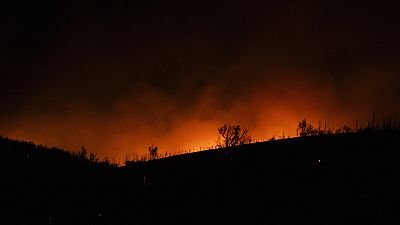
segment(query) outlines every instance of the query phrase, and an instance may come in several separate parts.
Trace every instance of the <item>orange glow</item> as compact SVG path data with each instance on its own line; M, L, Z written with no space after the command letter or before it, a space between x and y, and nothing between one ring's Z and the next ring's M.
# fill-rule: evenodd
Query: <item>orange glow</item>
M71 113L58 115L27 116L23 118L16 118L16 126L12 129L4 131L2 135L17 139L30 140L38 144L44 144L50 146L56 146L74 151L79 150L84 145L89 151L98 153L101 158L107 156L117 161L122 160L127 156L146 154L149 145L157 145L161 154L187 150L197 150L215 146L218 137L217 128L225 123L235 123L247 128L254 139L259 140L267 140L274 135L278 138L283 135L294 137L296 133L296 126L299 121L304 118L316 125L320 121L327 120L329 127L337 127L347 124L352 127L356 120L361 120L366 117L369 111L349 111L336 101L337 96L329 81L322 84L311 83L297 75L290 75L290 83L283 77L274 81L272 86L268 81L259 80L256 85L245 88L246 95L222 107L219 89L217 85L210 85L201 91L191 107L182 106L174 99L168 97L155 88L148 87L142 88L140 97L132 94L115 101L114 106L110 112L104 113L97 112L78 104L71 104Z

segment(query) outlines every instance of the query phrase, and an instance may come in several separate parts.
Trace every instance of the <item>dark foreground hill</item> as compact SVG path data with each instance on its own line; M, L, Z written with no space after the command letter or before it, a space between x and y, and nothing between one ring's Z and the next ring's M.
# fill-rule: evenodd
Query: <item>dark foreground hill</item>
M7 216L1 218L10 222L3 224L390 224L398 220L399 189L400 171L399 157L400 143L400 131L366 131L365 132L287 139L239 146L234 148L213 150L171 157L118 168L104 167L73 163L58 156L56 163L49 154L44 154L35 161L29 161L19 143L1 139L0 144L0 152L7 152L7 157L3 159L2 173L2 207Z

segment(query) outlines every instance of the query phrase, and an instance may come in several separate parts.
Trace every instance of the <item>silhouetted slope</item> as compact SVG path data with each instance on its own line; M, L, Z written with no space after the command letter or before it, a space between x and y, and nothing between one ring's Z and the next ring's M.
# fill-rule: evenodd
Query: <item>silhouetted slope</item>
M399 217L396 208L398 197L400 168L398 163L400 132L388 131L369 131L367 132L296 138L251 144L228 149L221 149L176 156L153 161L137 163L123 168L87 169L91 167L73 165L74 169L69 170L71 164L49 164L45 167L25 162L7 164L3 186L8 186L7 203L18 224L49 224L51 219L51 224L386 224ZM26 151L17 143L10 143L15 147L13 151ZM0 143L0 150L4 153L4 143Z
M396 203L399 172L398 156L400 133L388 131L368 132L297 138L245 145L234 148L188 154L145 163L125 170L140 171L151 184L147 188L146 200L150 217L153 210L155 222L175 224L208 224L212 223L261 224L377 224L385 223L397 216L394 207Z
M111 174L110 165L103 163L94 163L83 157L55 148L49 148L31 143L16 141L5 138L0 138L1 173L1 184L4 195L1 202L4 215L2 219L11 222L8 224L47 224L57 218L58 222L66 222L71 225L75 218L82 219L82 215L89 214L90 210L95 209L98 201L98 196L102 196L103 190L97 187L104 179L108 182L112 179L104 175Z

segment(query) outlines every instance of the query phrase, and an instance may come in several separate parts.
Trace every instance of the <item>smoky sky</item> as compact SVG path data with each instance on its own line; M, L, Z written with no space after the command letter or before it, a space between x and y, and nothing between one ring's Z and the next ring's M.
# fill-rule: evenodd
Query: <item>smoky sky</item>
M76 150L84 145L91 151L114 158L136 153L141 154L152 144L157 145L164 151L203 147L215 144L217 127L224 123L238 123L249 128L255 137L262 138L283 133L293 135L297 121L305 117L315 120L328 120L334 126L363 119L371 112L395 113L399 110L399 58L400 54L397 7L389 2L307 1L113 1L106 0L78 1L21 1L2 3L0 78L0 135Z

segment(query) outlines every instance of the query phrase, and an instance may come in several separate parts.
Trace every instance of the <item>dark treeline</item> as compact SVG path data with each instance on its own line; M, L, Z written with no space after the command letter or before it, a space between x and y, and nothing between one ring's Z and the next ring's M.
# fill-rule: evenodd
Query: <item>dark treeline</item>
M388 115L382 114L384 115L377 116L374 112L368 120L364 123L357 121L355 122L354 127L348 125L344 125L336 129L333 127L328 126L326 120L322 124L322 121L318 121L318 125L316 126L307 122L306 118L299 122L296 130L297 132L297 136L303 137L304 136L312 136L328 134L334 134L360 132L368 131L373 130L400 130L400 118L397 114L393 115L388 114Z

